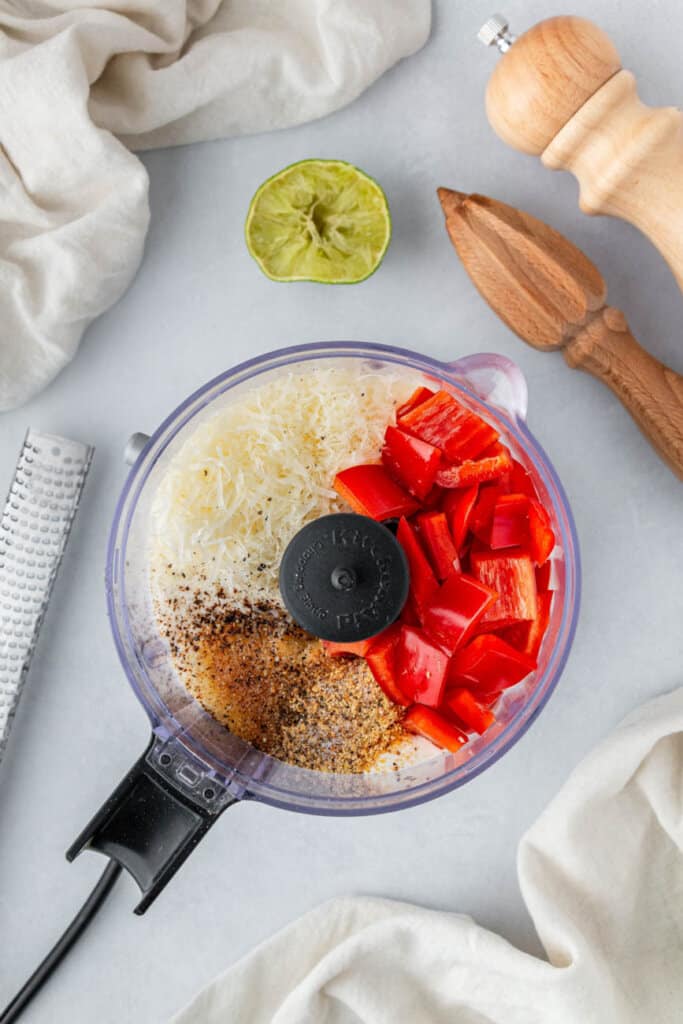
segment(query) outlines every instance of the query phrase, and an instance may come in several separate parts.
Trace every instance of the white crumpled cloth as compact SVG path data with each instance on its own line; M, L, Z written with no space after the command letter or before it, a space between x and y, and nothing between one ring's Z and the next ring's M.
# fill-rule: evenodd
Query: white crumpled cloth
M338 899L309 913L227 971L174 1020L174 1024L480 1024L679 1024L683 1019L683 689L649 703L633 715L578 768L520 844L518 859L520 887L550 962L524 953L466 917L378 899Z
M124 0L97 0L83 5L65 0L0 0L0 411L18 405L42 389L74 355L86 325L120 297L139 266L149 217L146 168L128 151L281 128L321 116L350 102L396 61L420 48L430 33L430 0Z

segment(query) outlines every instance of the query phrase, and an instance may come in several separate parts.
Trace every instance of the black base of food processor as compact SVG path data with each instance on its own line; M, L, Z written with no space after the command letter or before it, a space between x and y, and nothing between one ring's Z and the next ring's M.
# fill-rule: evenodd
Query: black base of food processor
M67 852L67 860L72 861L86 848L104 854L124 868L133 876L143 895L134 912L139 915L144 913L225 809L238 801L224 786L193 765L184 749L173 740L164 741L153 735L146 751L95 815Z

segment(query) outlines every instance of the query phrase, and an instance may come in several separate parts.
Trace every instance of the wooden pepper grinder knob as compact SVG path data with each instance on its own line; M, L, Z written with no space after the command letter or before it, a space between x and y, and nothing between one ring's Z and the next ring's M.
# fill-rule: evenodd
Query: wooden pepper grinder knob
M574 16L553 17L538 23L517 39L509 33L505 20L497 14L482 27L478 37L488 45L496 44L503 54L490 79L486 95L487 116L497 135L516 149L539 156L548 168L570 170L580 182L580 209L589 214L608 214L625 219L641 230L663 254L683 290L683 113L675 108L649 108L638 99L634 75L621 67L620 57L607 35L591 21Z

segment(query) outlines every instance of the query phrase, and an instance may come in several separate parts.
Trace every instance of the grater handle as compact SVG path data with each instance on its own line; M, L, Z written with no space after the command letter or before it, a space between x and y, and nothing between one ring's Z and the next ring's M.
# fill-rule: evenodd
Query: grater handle
M72 861L86 848L104 854L127 870L138 884L143 897L135 908L135 914L142 915L149 907L225 809L238 801L220 782L208 773L206 768L189 755L177 740L164 741L153 734L147 749L95 815L67 852L67 860Z

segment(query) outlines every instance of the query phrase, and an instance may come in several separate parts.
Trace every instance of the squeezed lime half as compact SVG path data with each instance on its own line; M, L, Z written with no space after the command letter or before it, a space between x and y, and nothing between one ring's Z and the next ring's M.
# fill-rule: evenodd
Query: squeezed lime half
M250 253L267 276L276 281L310 281L332 284L357 283L369 277L381 263L391 238L391 220L386 196L377 182L353 165L343 161L310 159L290 165L264 182L256 192L250 205L245 228L246 242Z

